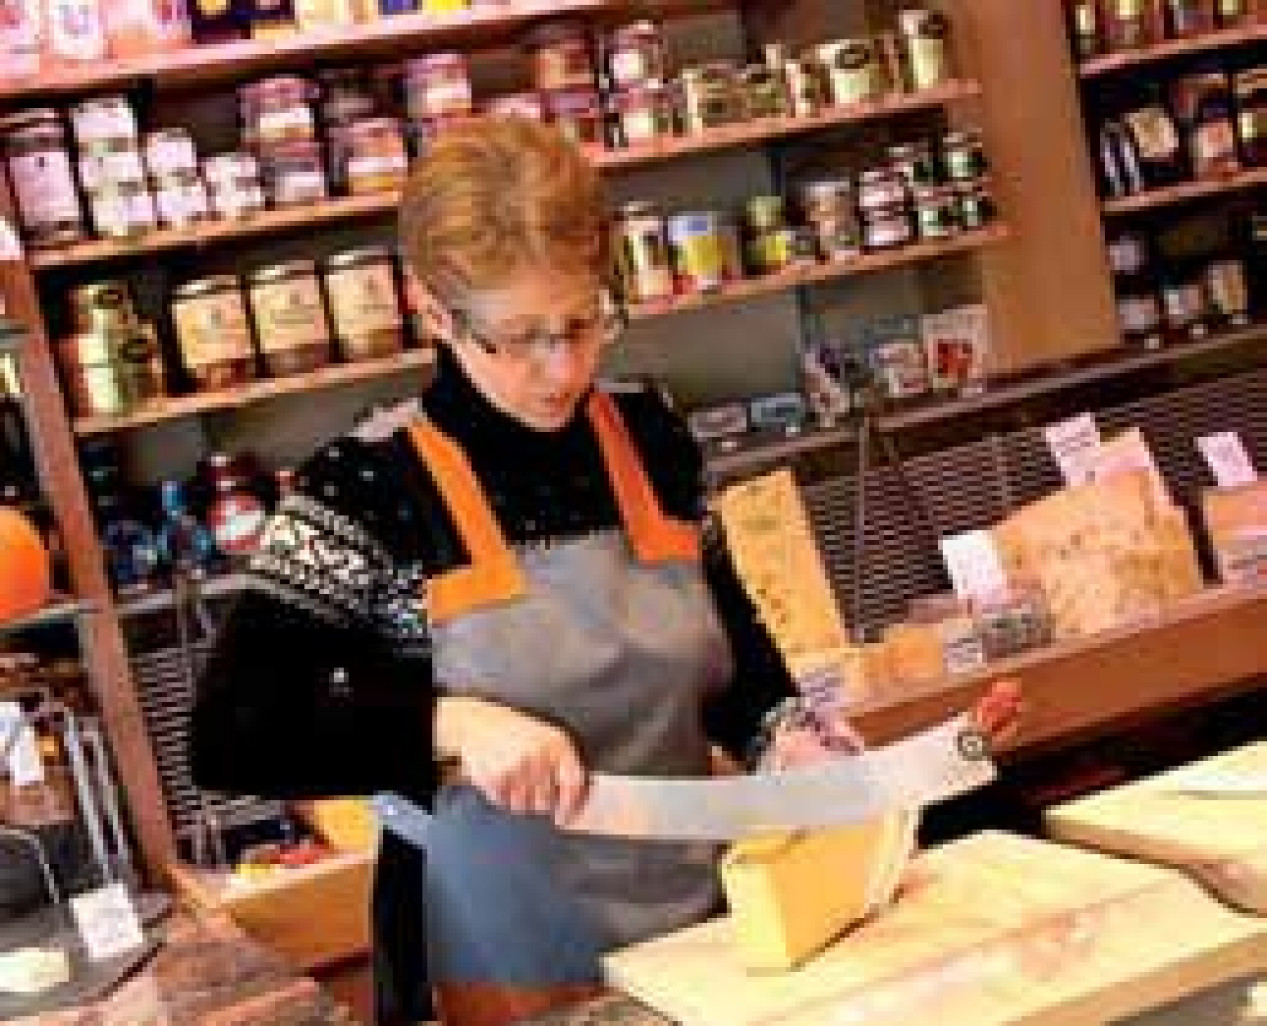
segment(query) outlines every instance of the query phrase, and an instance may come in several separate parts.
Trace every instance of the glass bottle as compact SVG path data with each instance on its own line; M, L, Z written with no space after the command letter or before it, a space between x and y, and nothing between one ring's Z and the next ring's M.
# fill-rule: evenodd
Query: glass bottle
M1104 37L1099 8L1097 0L1069 0L1067 7L1067 15L1071 40L1075 59L1079 61L1087 61L1101 54L1104 48Z
M200 523L190 510L185 488L179 481L163 481L160 487L160 498L164 518L159 537L159 549L162 560L169 573L201 577L214 568L216 554L214 540L209 530Z
M1152 42L1144 0L1106 0L1104 37L1108 49L1115 52L1140 48Z
M230 560L247 556L258 546L266 523L266 511L263 503L249 488L237 462L224 453L215 453L208 460L211 475L214 497L207 514L207 523L219 551Z

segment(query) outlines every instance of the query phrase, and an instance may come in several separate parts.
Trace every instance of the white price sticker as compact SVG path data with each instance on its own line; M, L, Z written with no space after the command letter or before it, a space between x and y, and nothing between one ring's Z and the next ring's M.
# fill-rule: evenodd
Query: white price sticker
M1073 486L1085 484L1093 480L1102 442L1099 428L1092 414L1084 413L1074 418L1051 425L1043 430L1046 442L1067 484Z
M1234 432L1225 432L1198 438L1197 446L1213 473L1219 487L1232 488L1254 483L1259 476L1240 436Z
M940 548L955 592L960 598L986 603L1007 593L1008 586L1006 572L996 544L988 531L980 530L940 539Z
M14 701L0 702L0 752L7 753L6 763L12 786L16 788L42 783L45 778L44 768L35 731L26 718L20 705Z
M109 885L71 898L72 914L91 961L104 961L124 955L143 945L145 940L141 923L125 886L121 882Z

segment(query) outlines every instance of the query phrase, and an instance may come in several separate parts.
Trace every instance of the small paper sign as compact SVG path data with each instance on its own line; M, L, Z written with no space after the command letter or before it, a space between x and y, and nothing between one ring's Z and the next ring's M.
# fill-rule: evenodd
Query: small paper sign
M19 235L11 223L5 217L0 217L0 261L7 262L14 262L23 260L23 250Z
M6 763L12 786L16 788L42 783L46 777L35 731L27 721L20 705L14 701L0 702L0 752L7 752Z
M1008 588L1007 576L997 547L989 531L979 530L941 539L940 548L955 592L960 598L981 602L988 602L1006 593Z
M71 898L72 912L80 935L83 940L90 959L94 961L104 961L124 955L143 945L146 941L141 924L125 886L120 882L103 887Z
M1095 468L1102 442L1099 428L1092 414L1084 413L1074 418L1051 425L1044 429L1046 443L1067 484L1071 486L1086 484L1094 479Z
M1210 468L1219 487L1230 488L1251 484L1258 480L1257 472L1240 436L1234 432L1222 432L1197 439L1197 446Z

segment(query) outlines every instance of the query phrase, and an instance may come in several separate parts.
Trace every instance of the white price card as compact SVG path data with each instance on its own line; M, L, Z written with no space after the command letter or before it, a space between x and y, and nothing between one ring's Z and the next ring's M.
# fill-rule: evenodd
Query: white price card
M123 883L115 883L71 898L72 914L91 961L104 961L124 955L143 945L145 941L142 925L126 888Z
M1006 572L998 549L990 533L983 529L940 539L940 549L956 594L960 598L985 603L1005 595L1008 589Z
M45 778L44 767L35 731L26 718L20 705L15 701L0 702L0 753L7 753L6 765L12 786L16 788L42 783Z
M1100 430L1092 414L1085 413L1076 417L1051 425L1044 429L1046 443L1067 484L1073 486L1085 484L1093 480L1102 442Z
M1240 435L1234 432L1223 432L1199 438L1196 444L1211 470L1219 487L1232 488L1254 483L1259 477Z

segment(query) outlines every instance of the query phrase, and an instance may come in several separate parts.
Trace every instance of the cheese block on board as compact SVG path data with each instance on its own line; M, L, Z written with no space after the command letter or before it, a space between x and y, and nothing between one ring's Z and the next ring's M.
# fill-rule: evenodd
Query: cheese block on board
M1240 487L1209 489L1203 493L1202 504L1205 523L1218 562L1221 580L1230 584L1246 584L1267 581L1267 478Z
M1054 837L1067 842L1168 865L1187 871L1234 907L1267 915L1267 742L1260 742L1149 778L1056 807L1047 812L1047 826ZM1209 793L1198 793L1203 781ZM1228 788L1223 795L1216 793L1219 786ZM1234 789L1250 785L1249 792ZM1251 793L1256 783L1260 793Z
M755 838L732 845L721 861L721 878L729 906L738 956L747 969L756 972L788 971L822 949L836 937L891 901L913 850L918 813L897 812L870 823L829 830Z

